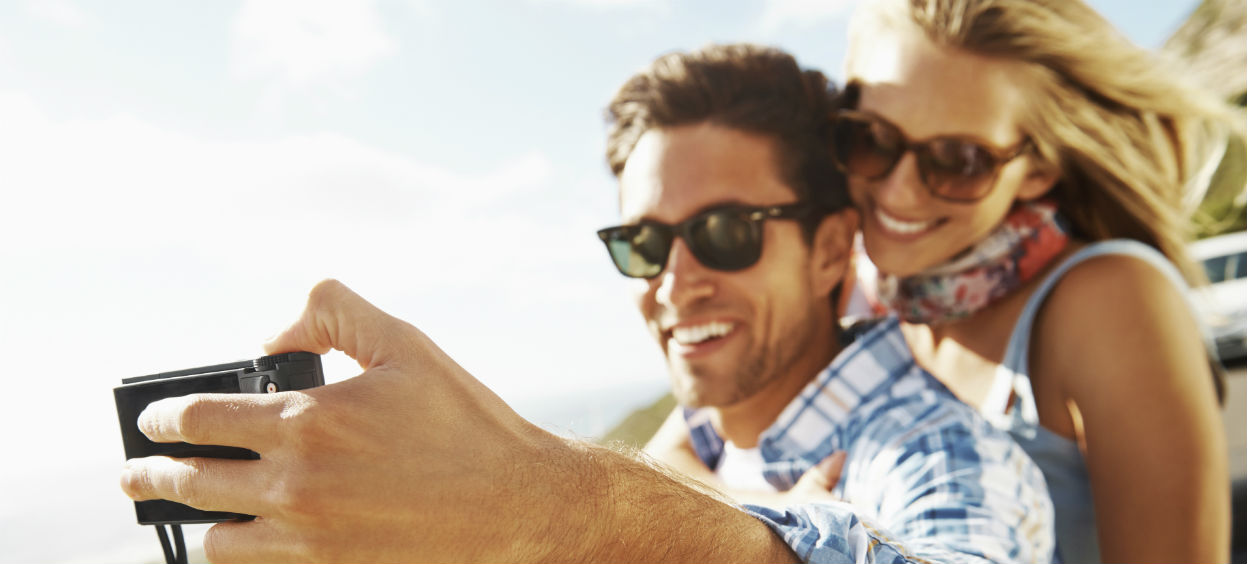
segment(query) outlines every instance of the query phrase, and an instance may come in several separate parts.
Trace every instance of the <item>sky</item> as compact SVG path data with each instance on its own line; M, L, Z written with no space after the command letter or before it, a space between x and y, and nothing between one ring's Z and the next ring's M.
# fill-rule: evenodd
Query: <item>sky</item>
M110 391L122 378L259 356L262 341L295 319L317 280L336 277L386 311L414 324L522 413L555 430L567 430L570 416L550 406L572 402L583 411L645 401L664 390L663 362L630 298L630 283L615 272L593 231L616 222L615 187L603 158L604 107L619 84L659 54L730 40L779 45L802 62L839 78L851 0L696 1L650 0L326 0L134 1L16 0L0 4L0 335L9 401L0 415L7 450L0 480L0 561L122 561L158 555L151 531L134 524L130 505L116 486L123 455ZM1195 2L1096 1L1091 3L1143 47L1157 48L1195 6ZM325 358L327 377L336 382L359 371L339 354Z

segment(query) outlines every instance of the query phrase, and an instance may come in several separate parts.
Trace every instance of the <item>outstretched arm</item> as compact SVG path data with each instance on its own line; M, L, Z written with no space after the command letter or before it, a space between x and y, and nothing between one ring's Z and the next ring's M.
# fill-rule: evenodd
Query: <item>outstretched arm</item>
M455 363L419 330L377 309L339 283L330 280L314 288L302 319L266 346L267 352L342 350L361 364L362 375L321 388L267 395L201 394L155 402L140 415L139 426L150 439L246 447L262 454L259 460L143 458L129 461L122 477L122 488L135 500L166 498L199 508L257 514L255 521L218 523L205 536L206 555L214 562L361 561L794 561L793 552L759 520L630 456L552 435L522 419L494 394Z
M795 504L840 501L830 493L839 482L846 455L845 451L837 451L804 473L793 487L783 492L767 492L740 490L723 483L709 467L698 457L692 444L689 427L684 418L684 407L677 406L646 445L645 452L656 460L693 479L713 487L740 503L779 508Z

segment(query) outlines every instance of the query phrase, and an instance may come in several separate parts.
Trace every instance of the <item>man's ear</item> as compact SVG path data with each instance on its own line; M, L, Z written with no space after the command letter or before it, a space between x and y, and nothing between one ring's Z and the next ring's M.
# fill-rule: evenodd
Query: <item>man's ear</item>
M854 238L859 226L859 216L856 209L850 207L838 212L825 216L818 225L811 244L811 281L813 290L816 295L825 295L843 281L849 265Z

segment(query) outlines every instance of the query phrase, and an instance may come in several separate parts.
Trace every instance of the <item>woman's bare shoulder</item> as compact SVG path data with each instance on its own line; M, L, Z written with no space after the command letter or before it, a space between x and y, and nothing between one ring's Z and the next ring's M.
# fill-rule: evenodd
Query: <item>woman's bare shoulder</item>
M1073 394L1078 390L1098 394L1112 390L1123 391L1121 387L1142 377L1189 379L1183 376L1207 372L1207 358L1198 324L1181 287L1177 286L1168 275L1146 260L1130 255L1107 254L1087 259L1070 269L1054 288L1037 320L1039 353L1060 359L1051 365L1067 377L1064 387Z

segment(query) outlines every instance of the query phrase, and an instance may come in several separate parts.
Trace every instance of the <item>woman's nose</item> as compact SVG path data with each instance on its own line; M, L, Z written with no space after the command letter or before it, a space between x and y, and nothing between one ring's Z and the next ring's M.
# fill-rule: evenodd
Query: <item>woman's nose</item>
M872 196L876 202L882 204L888 209L899 212L910 210L916 210L927 203L929 192L923 181L918 166L918 161L912 151L906 151L899 159L886 176L874 181L872 187Z

